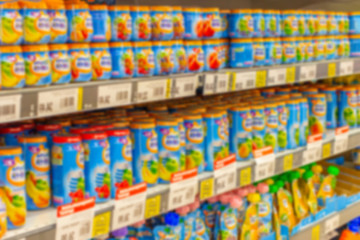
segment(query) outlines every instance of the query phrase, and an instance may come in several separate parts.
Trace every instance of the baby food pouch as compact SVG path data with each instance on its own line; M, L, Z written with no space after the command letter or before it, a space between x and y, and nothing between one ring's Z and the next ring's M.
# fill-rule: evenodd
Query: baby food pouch
M311 37L304 37L305 54L304 59L305 62L309 62L313 61L314 53L314 44Z
M291 37L286 37L288 38L282 38L282 47L283 51L282 58L282 63L287 64L291 64L296 62L296 49L295 38Z
M313 135L320 134L324 136L325 135L326 127L326 95L324 94L310 94L312 95L308 95L309 107L309 135Z
M267 146L271 146L275 154L278 150L278 143L277 145L278 137L278 121L279 115L277 105L276 103L268 103L270 104L265 104L265 110L264 108L265 118L266 132L264 138L264 145Z
M317 213L318 209L318 204L316 195L316 191L313 180L314 173L310 170L308 170L302 176L305 181L305 190L304 188L305 195L305 199L306 199L309 210L310 213L314 215Z
M298 12L297 10L298 26L298 32L299 36L303 36L305 35L307 30L306 29L307 25L306 27L305 16L305 11L299 10Z
M146 41L151 39L151 25L150 8L146 6L131 6L130 9L131 13L132 27L132 40L135 41Z
M348 127L353 128L357 126L357 112L358 102L357 91L355 87L345 87L341 89L340 88L339 92L338 115L338 123L339 127L346 126L350 126Z
M215 38L220 38L221 36L221 20L219 10L218 8L204 8L203 10L202 8L203 13L202 15L203 23L203 27L202 32L203 30L202 36L204 39Z
M261 197L261 199L258 204L259 230L259 235L261 236L265 236L269 235L272 231L272 226L273 206L273 197L271 193L269 193L269 187L266 183L261 183L257 185L257 189Z
M49 53L51 64L51 73L52 83L55 84L63 84L68 83L70 82L72 77L71 74L71 67L70 60L68 54L68 48L66 44L53 44L49 45L50 49Z
M47 13L49 15L50 19L50 43L66 43L67 39L68 21L66 14L65 5L58 2L47 1L46 3L48 8Z
M182 39L184 38L185 26L184 18L181 6L172 6L172 14L173 30L174 34L173 39Z
M282 101L279 101L278 103L277 101L278 118L279 116L278 123L278 136L277 141L279 151L283 151L287 149L288 139L287 129L288 115L288 109L286 103Z
M3 46L0 48L1 52L0 60L1 64L0 69L1 73L0 77L1 81L1 87L4 89L8 89L21 88L25 86L25 65L21 47L19 46Z
M173 73L173 71L175 63L175 56L172 47L172 42L170 41L153 41L152 44L152 48L154 53L155 59L155 67L154 74L157 75L167 75Z
M134 58L135 65L134 77L137 77L150 76L154 75L155 64L154 53L151 47L152 47L152 43L150 42L134 42L133 44Z
M89 10L89 6L82 2L81 3L67 4L66 7L66 13L69 24L68 29L68 40L73 43L80 42L90 42L94 31L93 26L93 20Z
M278 206L279 216L280 220L280 224L288 227L291 229L296 224L296 220L293 207L292 204L292 199L291 195L288 190L284 189L284 182L282 181L278 181L277 180L276 185L278 185L279 189L276 195Z
M325 11L315 11L316 16L315 21L315 25L317 34L320 35L325 35L327 32L327 17L325 13Z
M204 220L206 227L208 235L211 238L209 239L213 239L214 235L214 229L216 222L216 214L218 206L217 198L215 197L207 200L207 202L204 202L201 207L204 216Z
M103 4L94 4L90 5L89 4L90 9L90 13L92 18L93 24L93 34L91 40L93 42L102 42L109 41L111 38L111 21L108 10L107 5Z
M202 72L204 69L204 53L201 41L184 41L184 46L186 51L187 59L188 72L195 72L193 73Z
M71 69L72 81L75 82L83 82L90 81L92 77L92 65L90 52L89 45L87 44L69 44L69 56L71 64Z
M132 35L132 19L130 13L130 7L128 6L109 6L108 9L109 9L109 13L111 24L111 40L114 41L128 41L131 39Z
M289 178L290 181L293 199L294 208L295 214L298 219L302 219L306 217L308 214L308 206L304 200L304 196L303 196L299 185L300 173L297 171L292 171Z
M327 36L325 42L325 59L330 60L337 58L337 55L335 39L331 37Z
M109 47L108 43L93 43L91 44L90 45L91 49L90 49L92 64L92 79L95 80L104 80L109 79L111 78L112 66L112 59L110 54Z
M5 3L1 4L0 9L0 15L2 20L0 24L1 28L0 29L0 43L3 45L18 45L22 43L23 39L23 17L21 13L20 12L20 7L18 3L16 2L7 2L9 3Z
M202 38L203 34L203 27L202 12L201 8L183 8L183 12L184 18L185 28L184 39L198 40Z
M262 105L255 105L251 107L252 123L253 144L253 149L260 149L264 147L265 147L265 145L264 141L267 128L266 125L265 121L265 117L264 106Z
M221 210L220 223L220 235L220 239L237 239L238 233L238 224L237 220L238 214L238 207L239 209L243 201L237 197L233 196L226 208L222 211Z
M254 239L258 239L259 237L259 208L258 204L260 200L260 195L257 193L252 193L247 196L247 199L249 203L249 204L246 210L244 221L241 231L240 240Z
M152 39L155 40L170 40L172 39L174 34L173 27L173 22L172 9L171 7L163 6L154 6L152 7L151 8L151 21Z
M193 228L194 222L191 222L190 224L189 218L189 214L190 210L189 206L186 206L176 209L176 213L179 215L180 219L179 218L179 223L184 226L183 228L184 240L189 240L193 239L193 232L194 226Z
M19 142L19 138L24 135L24 131L22 127L20 126L10 126L6 127L7 126L0 128L0 134L1 145L4 146L16 146L20 145Z
M3 199L4 199L3 192L0 191L0 237L3 238L7 231L7 218L6 205Z
M202 211L199 207L200 207L199 203L198 206L196 210L195 211L196 220L195 221L196 239L203 240L208 240L210 239L208 233L206 229L206 224L205 226L204 218L205 218Z
M290 149L294 149L298 147L300 142L300 129L299 131L300 125L300 113L299 100L295 99L291 99L286 101L286 106L288 111L287 128L287 142L288 140L287 148Z
M313 38L314 44L314 60L317 61L323 60L325 57L325 49L326 49L324 37L320 36Z
M299 62L304 62L305 60L305 50L306 52L305 46L306 48L304 41L305 40L301 37L297 37L295 42L296 46L296 61Z
M264 36L266 37L270 37L277 36L277 32L279 27L280 27L280 23L277 20L275 13L277 11L273 10L264 10L265 31Z
M114 78L123 78L132 77L134 73L134 55L132 47L132 44L129 42L113 42L111 43L110 44L110 48L112 68L111 77Z
M340 172L338 168L334 166L329 166L327 170L328 174L328 175L324 177L321 183L320 188L317 194L318 200L320 206L325 206L326 202L326 199L329 198L333 197L335 193L336 183L336 177L339 173Z

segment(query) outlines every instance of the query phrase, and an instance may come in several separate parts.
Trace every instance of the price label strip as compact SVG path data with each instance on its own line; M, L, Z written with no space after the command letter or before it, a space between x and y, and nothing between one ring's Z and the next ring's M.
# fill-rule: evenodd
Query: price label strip
M231 90L236 91L250 89L252 89L256 88L256 73L255 71L253 72L249 72L235 73L234 78L233 80L235 84L233 89Z
M131 102L132 87L132 83L123 83L121 84L115 84L99 86L98 89L98 96L97 107L103 108L108 107L124 105L130 104Z
M214 176L215 186L214 184L215 191L215 195L221 194L222 193L227 192L236 188L236 158L234 154L232 154L227 157L223 159L219 160L214 163L215 164L214 169Z
M79 93L78 88L68 88L70 89L65 89L50 91L40 92L38 93L37 112L37 117L42 117L57 114L68 113L77 111L78 109Z
M307 164L320 160L322 157L322 145L323 143L322 138L322 134L316 134L318 135L313 135L308 137L307 149L303 152L303 163L304 165Z
M267 84L268 86L272 86L281 85L286 83L286 68L282 68L278 69L270 69L268 72L268 77Z
M340 74L341 76L346 75L350 75L354 73L354 61L350 60L351 61L346 61L340 62Z
M55 239L58 240L84 240L92 238L92 230L94 214L95 198L90 198L79 202L65 205L57 208L57 213L56 230Z
M210 95L215 93L216 75L217 74L212 74L206 73L208 74L205 74L203 90L203 95Z
M286 83L291 83L295 82L296 72L296 68L294 67L288 67L286 70Z
M167 85L167 79L160 79L162 80L157 80L138 82L137 85L137 92L135 96L135 100L138 104L140 102L155 101L162 100L166 99L168 83Z
M229 73L217 73L216 81L216 85L215 92L217 93L221 93L228 92L229 81L231 74Z
M146 188L146 183L141 183L136 185L135 185L128 188L119 190L116 196L115 207L112 216L112 229L115 230L125 226L131 225L144 219L145 211L146 192L147 186Z
M180 77L176 78L175 81L174 93L174 98L180 98L184 97L193 96L195 95L198 81L198 76L196 75L192 75L194 76Z
M251 167L246 167L248 168L241 169L240 172L240 187L246 186L251 184L252 180L252 171Z
M299 81L301 82L315 79L316 77L316 66L318 65L305 65L300 67L300 72Z
M21 101L21 97L20 93L15 95L5 96L0 97L0 122L13 121L19 120L20 118Z
M256 161L255 170L255 181L258 181L273 176L275 173L275 155L273 151L272 147L267 147L254 151L255 163Z
M197 168L188 170L173 174L171 178L170 190L169 195L168 206L168 210L172 210L177 208L194 202L197 192L198 181L197 174Z
M335 137L334 150L334 154L337 154L348 150L349 134L349 127L347 126L339 128L338 127L335 131Z
M339 214L335 214L334 216L329 219L325 221L324 226L324 234L327 234L337 229L340 225L340 218Z
M214 194L214 179L212 178L211 178L201 181L200 186L200 200L204 200L209 198L213 196Z

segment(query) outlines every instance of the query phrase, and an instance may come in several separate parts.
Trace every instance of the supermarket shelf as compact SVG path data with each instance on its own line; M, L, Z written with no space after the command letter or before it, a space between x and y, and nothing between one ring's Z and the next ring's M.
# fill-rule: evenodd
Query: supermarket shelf
M236 162L236 171L234 188L238 188L252 183L256 181L282 173L299 167L306 164L328 158L340 153L354 148L360 144L360 129L349 130L348 138L337 138L334 131L328 131L326 135L318 149L311 149L313 152L311 159L307 153L309 149L305 147L294 150L290 150L275 154L275 158L271 162L265 169L255 160L240 162ZM56 224L56 208L51 208L41 211L29 212L26 225L18 230L11 230L5 235L4 239L9 240L32 236L45 232L50 232L53 234ZM151 215L148 215L149 218L172 210L168 208L170 189L169 185L160 185L148 189L146 195L147 202L157 198L159 206L155 208ZM217 179L213 172L206 172L198 175L198 191L202 200L217 195L220 190ZM349 207L341 213L340 220L345 223L357 214L358 210L354 212L354 209L360 209L360 202ZM95 205L95 213L97 215L106 212L110 212L114 211L115 199L105 203ZM307 229L302 232L294 236L294 239L300 239L305 234L310 234ZM324 221L321 221L320 225L324 225Z

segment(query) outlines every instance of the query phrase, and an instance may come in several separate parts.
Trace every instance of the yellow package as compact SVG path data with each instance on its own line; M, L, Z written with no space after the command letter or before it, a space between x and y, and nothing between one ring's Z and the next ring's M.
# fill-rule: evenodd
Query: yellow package
M318 192L317 196L320 201L321 206L322 205L325 205L327 197L328 198L330 198L334 196L336 184L336 177L339 173L339 169L337 167L333 166L329 166L327 170L328 174L323 180L320 186L319 192Z
M304 191L306 200L311 214L316 214L318 210L318 206L316 194L314 185L313 180L314 174L311 170L307 171L303 174L303 178L305 181Z
M297 171L293 171L290 175L291 187L294 204L294 208L296 216L298 219L302 219L306 217L308 214L308 207L301 193L298 180L299 180L300 176L300 173Z
M250 193L247 198L249 203L249 204L245 214L245 217L241 232L240 240L256 240L259 238L258 233L258 203L260 200L260 195L257 193Z
M295 226L296 222L294 211L292 204L292 199L291 194L287 190L283 188L284 186L284 182L280 180L276 182L276 184L279 188L279 189L276 195L277 195L278 209L279 210L280 224L288 227L291 229Z

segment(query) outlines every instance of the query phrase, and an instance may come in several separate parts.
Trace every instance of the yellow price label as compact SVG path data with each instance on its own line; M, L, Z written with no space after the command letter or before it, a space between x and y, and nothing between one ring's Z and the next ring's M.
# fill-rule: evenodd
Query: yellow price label
M93 220L93 228L92 237L95 238L95 237L108 234L110 231L111 214L110 211L109 212L105 212L101 214L95 216Z
M212 178L208 178L210 179L203 180L200 184L200 200L204 200L213 196L214 194L214 179Z
M288 67L286 70L286 82L289 83L293 83L295 82L296 68L294 67Z
M160 214L161 196L159 195L156 196L151 198L149 198L146 200L145 213L145 217L146 219L151 218Z
M251 167L246 167L248 168L245 168L241 170L240 171L240 187L246 186L250 184L251 184L252 180L252 171Z
M78 105L77 109L80 110L82 110L83 100L83 89L84 88L80 87L78 89Z
M166 99L167 99L171 97L171 91L172 79L167 79L166 88Z
M227 87L227 91L233 90L232 89L232 82L234 78L233 74L234 75L235 73L230 72L226 72L228 80L227 85L228 83Z
M336 75L336 63L329 63L328 66L328 77L335 77Z
M323 152L323 158L327 158L331 156L331 143L327 143L323 145L322 154Z
M286 155L284 158L283 165L283 170L286 171L292 170L293 166L293 154L288 154L290 155Z
M261 87L265 87L266 86L266 82L267 72L266 70L260 70L262 71L257 71L256 74L256 86L257 88Z
M232 72L234 73L230 73L230 77L231 76L229 79L229 88L231 91L235 91L236 89L236 72Z
M312 229L311 238L311 240L320 240L320 225L316 225L318 226L314 226Z

